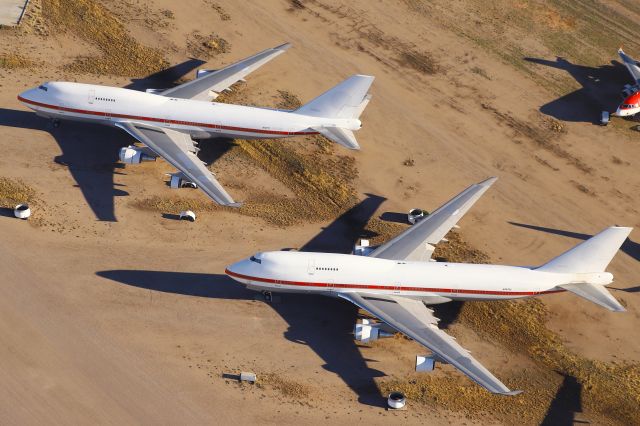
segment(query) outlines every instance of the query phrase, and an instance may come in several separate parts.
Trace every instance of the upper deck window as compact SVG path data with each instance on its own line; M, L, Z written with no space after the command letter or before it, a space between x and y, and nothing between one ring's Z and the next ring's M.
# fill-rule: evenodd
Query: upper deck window
M41 85L37 88L44 91L48 91L48 88L46 86L42 85Z
M256 263L261 264L261 259L256 258L255 256L251 256L250 259L252 261Z

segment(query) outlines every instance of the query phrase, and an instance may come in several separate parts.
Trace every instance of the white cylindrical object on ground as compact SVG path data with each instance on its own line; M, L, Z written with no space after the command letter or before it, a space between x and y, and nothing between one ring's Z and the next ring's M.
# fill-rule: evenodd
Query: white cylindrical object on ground
M14 212L15 217L18 218L25 220L29 218L31 214L31 210L27 204L20 204L15 207Z
M391 392L388 397L388 406L393 409L398 409L403 408L406 404L406 398L404 394L400 392Z

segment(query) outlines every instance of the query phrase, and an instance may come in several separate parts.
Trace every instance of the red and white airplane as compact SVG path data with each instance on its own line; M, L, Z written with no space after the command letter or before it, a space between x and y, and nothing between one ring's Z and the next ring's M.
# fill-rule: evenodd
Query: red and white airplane
M508 388L450 336L437 327L438 319L426 305L443 303L455 300L505 300L568 291L617 313L626 309L604 288L614 279L605 269L633 228L611 227L539 267L509 266L436 262L431 258L435 247L497 178L491 178L472 186L396 237L376 248L356 246L355 255L288 251L262 252L227 267L226 274L251 289L266 292L298 292L315 293L344 299L367 311L384 323L372 323L366 320L355 326L355 339L367 342L389 334L389 328L402 332L430 350L432 356L417 356L416 368L419 372L433 370L437 361L451 364L479 384L494 393L510 395L519 393Z
M149 89L144 92L115 87L67 82L49 82L19 94L18 99L41 116L53 119L56 126L60 120L87 121L119 127L142 143L145 147L129 146L120 150L120 159L129 165L162 157L179 170L171 176L170 186L177 189L186 186L199 187L217 203L235 207L239 206L219 183L197 155L198 149L196 139L224 137L249 139L290 137L299 135L320 134L349 149L360 149L353 132L361 127L360 116L370 99L368 91L375 77L363 75L354 75L312 101L293 111L243 106L211 102L222 92L289 48L289 43L264 51L219 70L199 70L194 80L169 89Z
M640 112L640 63L627 55L620 47L618 54L629 71L634 81L634 85L626 85L623 90L623 94L625 98L614 114L621 117L632 116Z

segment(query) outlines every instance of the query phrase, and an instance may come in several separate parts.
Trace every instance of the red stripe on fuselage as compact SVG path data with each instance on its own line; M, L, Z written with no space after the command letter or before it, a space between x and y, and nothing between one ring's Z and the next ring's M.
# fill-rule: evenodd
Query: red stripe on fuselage
M533 296L543 294L558 293L566 290L553 290L534 292L523 292L503 291L481 290L438 288L409 287L361 284L316 283L314 282L290 281L256 277L235 273L225 268L225 273L230 276L249 280L273 284L278 284L303 287L315 287L339 289L372 290L378 290L401 291L412 292L416 291L421 292L437 293L458 294L494 295L498 296Z
M208 128L234 131L241 132L256 133L268 135L276 135L280 136L289 135L311 135L318 134L318 132L293 132L275 131L260 129L254 129L205 123L191 122L175 120L168 120L160 118L128 115L113 113L108 114L104 112L84 110L58 106L30 100L18 96L19 101L29 104L50 109L81 114L105 117L121 118L125 119L156 122Z

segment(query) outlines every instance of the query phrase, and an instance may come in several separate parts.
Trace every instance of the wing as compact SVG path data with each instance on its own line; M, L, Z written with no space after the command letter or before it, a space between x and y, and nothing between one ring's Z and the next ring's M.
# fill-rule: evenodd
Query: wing
M441 359L457 368L471 379L491 392L500 394L513 395L521 393L521 391L511 391L498 379L481 364L471 356L469 352L457 343L455 339L437 327L438 318L421 301L397 296L361 293L339 293L340 297L348 300L429 349Z
M620 57L632 76L636 84L640 84L640 67L638 62L629 56L621 48L617 51Z
M228 88L235 83L244 79L247 75L286 51L291 45L288 43L277 47L268 49L222 69L210 72L203 76L183 84L159 93L160 95L169 97L186 99L203 100L211 100L216 98L218 93Z
M191 181L204 191L209 197L219 204L238 208L242 203L236 203L219 183L201 160L196 155L198 149L189 135L172 130L133 122L120 122L115 124L126 131L132 136L144 144L179 170Z
M441 241L452 228L481 196L498 178L492 177L482 182L472 185L422 220L394 238L383 244L368 255L379 258L395 260L426 261L431 258L434 249L434 245Z

